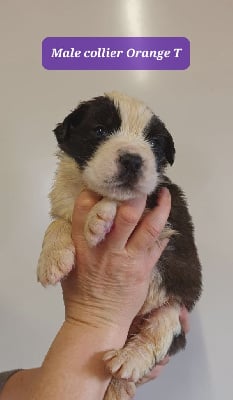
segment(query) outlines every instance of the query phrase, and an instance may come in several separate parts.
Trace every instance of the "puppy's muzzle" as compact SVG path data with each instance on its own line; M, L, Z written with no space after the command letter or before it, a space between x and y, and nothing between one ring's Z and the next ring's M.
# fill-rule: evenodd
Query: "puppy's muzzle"
M126 153L121 154L118 159L119 171L119 182L124 184L128 184L131 186L136 183L141 174L142 167L143 165L143 161L142 157L138 154L134 153L130 153L126 152Z

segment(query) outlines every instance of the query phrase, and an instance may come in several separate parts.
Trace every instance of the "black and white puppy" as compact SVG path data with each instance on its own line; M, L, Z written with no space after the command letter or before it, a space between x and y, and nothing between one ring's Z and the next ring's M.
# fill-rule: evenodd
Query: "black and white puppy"
M74 248L71 238L71 222L74 203L81 190L86 187L101 195L102 199L93 208L89 214L85 226L85 237L90 246L94 246L104 239L106 235L111 229L119 202L147 194L147 208L155 207L159 187L167 186L172 196L172 207L167 226L163 236L170 236L175 231L153 272L147 298L130 330L128 339L123 349L105 353L104 360L113 377L105 396L106 400L118 400L133 397L136 385L152 368L168 354L172 354L185 346L185 336L182 330L179 319L180 308L183 303L190 311L201 294L201 269L193 236L193 227L182 190L163 175L167 164L173 164L175 152L173 140L163 123L144 103L120 93L113 92L82 103L58 125L54 131L61 150L58 155L59 163L54 185L50 194L52 222L46 232L38 266L38 279L44 286L56 283L69 273L74 264Z

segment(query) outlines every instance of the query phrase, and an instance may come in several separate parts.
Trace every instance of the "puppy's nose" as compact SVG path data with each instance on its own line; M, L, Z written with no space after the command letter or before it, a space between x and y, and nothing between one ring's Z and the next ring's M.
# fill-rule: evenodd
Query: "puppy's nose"
M125 153L121 155L120 154L119 161L121 166L127 171L135 171L133 172L139 171L143 163L143 161L140 155L131 153Z

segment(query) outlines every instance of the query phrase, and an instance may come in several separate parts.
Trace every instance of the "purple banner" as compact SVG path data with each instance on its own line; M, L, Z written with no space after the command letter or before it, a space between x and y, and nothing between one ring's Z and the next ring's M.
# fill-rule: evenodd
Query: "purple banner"
M188 68L190 64L190 43L188 39L184 37L46 37L42 43L42 65L49 70L183 70Z

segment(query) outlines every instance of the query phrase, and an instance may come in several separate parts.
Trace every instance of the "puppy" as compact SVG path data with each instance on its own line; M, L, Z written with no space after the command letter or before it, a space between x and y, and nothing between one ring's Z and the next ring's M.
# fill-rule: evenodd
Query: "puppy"
M115 91L82 103L59 124L54 131L60 150L58 154L59 162L54 186L50 194L52 222L46 231L38 266L38 280L45 286L49 284L54 285L70 272L74 264L74 248L71 238L71 222L74 203L81 190L86 187L101 195L102 199L93 208L88 216L85 227L85 236L89 246L97 246L111 229L119 202L147 194L147 208L151 209L156 205L159 188L164 185L169 189L172 199L172 206L167 225L163 233L163 237L171 237L168 245L153 271L147 297L143 306L132 324L125 346L120 350L112 350L107 352L104 357L106 365L113 377L105 395L105 400L126 400L134 396L136 386L149 371L168 354L172 354L185 347L185 336L179 321L180 308L183 303L190 312L201 294L201 268L193 236L193 227L182 190L164 175L165 166L174 162L175 150L172 137L161 120L142 102Z

